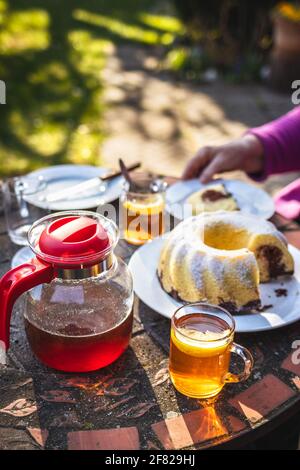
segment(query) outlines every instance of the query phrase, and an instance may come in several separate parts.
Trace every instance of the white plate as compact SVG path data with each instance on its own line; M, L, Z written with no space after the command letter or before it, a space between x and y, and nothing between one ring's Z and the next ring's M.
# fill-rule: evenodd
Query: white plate
M44 209L48 209L56 211L64 210L87 209L94 208L101 204L109 203L117 199L121 194L123 182L123 177L117 177L107 183L106 191L101 193L100 189L96 188L85 193L83 192L69 200L64 200L47 203L43 202L43 191L39 195L39 199L35 196L27 196L27 200L34 205ZM47 181L47 188L46 190L48 195L65 188L70 187L87 180L101 175L107 173L108 169L101 167L68 164L70 165L59 165L40 169L29 174L30 177L37 177L41 176Z
M11 268L14 268L22 264L27 262L35 256L35 255L29 246L27 246L18 250L13 257L11 263Z
M273 307L261 313L235 316L236 326L236 332L254 332L274 329L285 326L300 319L300 251L293 246L289 246L289 249L294 258L295 264L295 275L286 277L282 280L260 285L260 292L262 305L272 305ZM160 237L138 249L133 255L129 263L129 267L133 276L134 288L136 294L144 303L154 310L166 317L171 318L175 310L183 304L175 300L162 289L156 274L160 253L164 239ZM277 297L274 291L282 288L287 289L288 293L286 297Z
M275 210L274 202L271 196L261 189L256 186L237 180L218 179L206 185L202 185L197 178L186 181L180 181L169 187L166 193L167 208L168 212L180 220L185 218L191 216L191 207L183 208L185 200L193 193L205 187L208 187L213 184L220 183L224 184L227 190L233 195L237 202L241 211L258 216L263 218L268 219L274 214Z

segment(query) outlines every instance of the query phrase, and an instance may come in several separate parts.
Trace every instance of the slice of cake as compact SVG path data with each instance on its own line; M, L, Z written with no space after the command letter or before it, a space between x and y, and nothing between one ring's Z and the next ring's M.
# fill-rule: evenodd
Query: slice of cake
M189 196L186 202L192 205L192 214L197 215L203 212L212 212L220 210L231 211L235 211L240 210L237 203L233 196L226 188L223 183L218 183L204 188L196 192Z

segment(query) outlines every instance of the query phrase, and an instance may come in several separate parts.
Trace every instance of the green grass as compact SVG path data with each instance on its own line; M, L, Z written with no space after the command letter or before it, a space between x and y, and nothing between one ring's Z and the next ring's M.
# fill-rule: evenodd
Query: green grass
M139 0L0 0L0 79L6 81L7 95L7 105L0 105L0 175L22 174L38 167L68 162L74 163L101 164L101 144L105 136L103 130L103 105L102 100L103 86L101 74L107 56L114 46L126 42L136 44L169 46L177 34L181 34L183 27L176 18L158 14L153 8L159 1Z

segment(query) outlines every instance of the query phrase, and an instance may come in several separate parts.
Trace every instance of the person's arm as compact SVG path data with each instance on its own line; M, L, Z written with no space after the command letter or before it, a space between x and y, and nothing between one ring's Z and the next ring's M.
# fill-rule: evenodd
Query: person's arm
M300 107L298 107L282 117L263 126L251 129L243 136L224 145L218 146L209 146L201 148L193 158L188 163L183 174L183 179L187 179L199 177L202 183L206 183L210 181L216 173L220 173L235 170L243 170L252 177L261 180L272 174L300 170Z
M259 175L249 175L263 179L270 175L293 171L300 171L300 107L298 107L280 118L262 126L251 129L247 132L247 135L253 135L259 139L264 149L263 169Z

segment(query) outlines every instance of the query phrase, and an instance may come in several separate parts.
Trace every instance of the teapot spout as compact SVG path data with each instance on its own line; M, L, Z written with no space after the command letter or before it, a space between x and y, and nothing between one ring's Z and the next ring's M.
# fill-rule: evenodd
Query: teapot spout
M52 265L43 262L36 258L33 258L32 260L13 269L6 273L0 280L0 363L5 363L6 352L9 348L10 324L12 310L15 302L20 295L41 283L50 283L55 276L54 270Z

